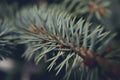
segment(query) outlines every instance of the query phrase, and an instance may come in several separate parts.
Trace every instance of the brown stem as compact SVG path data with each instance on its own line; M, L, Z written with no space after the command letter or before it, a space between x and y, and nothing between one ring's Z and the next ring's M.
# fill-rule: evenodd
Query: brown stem
M91 52L89 49L87 52L82 48L83 47L79 48L73 47L75 46L71 43L70 42L70 41L62 39L63 38L60 38L58 34L54 33L53 36L54 34L54 38L48 34L45 33L45 29L44 26L41 25L40 28L40 32L38 32L37 28L35 26L31 25L29 28L31 31L36 32L41 36L45 36L47 38L51 41L55 43L57 43L58 40L59 46L60 45L70 47L70 49L76 52L76 54L77 54L81 57L82 57L86 62L88 58L88 60L93 58L94 57ZM41 42L43 44L47 42L48 41L44 40ZM53 39L56 38L57 40Z
M61 38L57 35L55 35L55 37L60 43L61 44L65 46L71 47L70 48L70 49L75 51L80 57L84 58L85 57L85 53L81 51L84 51L74 47L72 43L71 43L67 40L65 40Z

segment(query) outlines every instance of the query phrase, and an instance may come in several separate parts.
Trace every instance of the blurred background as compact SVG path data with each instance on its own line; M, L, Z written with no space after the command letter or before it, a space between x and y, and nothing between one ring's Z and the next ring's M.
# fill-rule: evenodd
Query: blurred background
M25 50L25 46L23 45L19 45L15 46L15 48L10 47L6 47L6 49L12 51L12 54L15 54L10 56L3 58L5 59L0 60L0 80L62 80L60 79L64 76L64 72L60 72L62 73L63 73L63 74L56 76L55 77L55 73L52 71L53 72L49 72L46 70L47 64L46 65L44 61L41 61L39 65L35 65L32 59L30 61L26 61L23 57L21 57ZM7 5L13 5L8 7L14 7L11 9L14 9L14 13L16 12L23 7L26 6L35 5L33 4L42 5L40 4L45 3L49 5L52 4L58 4L63 0L0 0L0 18L3 18L7 16L8 17L14 16L12 11L11 10L10 8L9 10ZM111 18L109 18L110 23L112 27L113 28L108 28L111 29L113 32L117 32L118 34L115 38L114 43L117 42L119 42L116 44L119 45L118 43L120 43L120 0L110 0L111 2L110 9L112 13Z

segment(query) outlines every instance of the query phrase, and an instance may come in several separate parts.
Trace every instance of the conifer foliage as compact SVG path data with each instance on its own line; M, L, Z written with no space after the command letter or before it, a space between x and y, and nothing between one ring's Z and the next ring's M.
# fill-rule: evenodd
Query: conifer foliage
M31 60L29 59L33 58L36 64L40 64L40 60L45 60L45 62L49 64L47 68L49 72L50 71L55 71L57 76L61 74L59 73L63 70L65 71L65 75L63 79L66 80L70 80L71 76L75 75L74 76L74 79L77 80L113 80L112 79L111 75L114 75L114 78L118 78L120 73L119 64L120 66L120 60L119 62L120 54L120 49L116 49L111 51L109 47L109 44L114 38L117 34L106 30L105 27L101 26L95 26L94 24L90 23L88 19L89 17L86 19L81 18L77 19L77 14L73 14L77 12L84 15L87 11L91 16L94 12L99 20L100 20L100 18L106 15L107 10L103 9L109 5L109 1L105 2L105 3L99 0L94 1L92 0L88 0L89 3L87 3L87 0L75 0L71 1L69 0L65 0L61 3L65 5L67 5L63 8L67 7L68 12L62 8L56 6L55 4L46 6L47 5L43 5L37 6L38 5L24 7L24 8L17 12L14 19L13 20L15 30L13 30L12 25L9 24L10 21L5 20L1 20L0 25L0 47L2 47L6 45L11 45L13 40L16 44L22 44L26 45L26 49L23 55L26 59ZM12 36L14 35L10 33L13 32L18 35L19 36ZM78 10L71 13L69 12L73 9ZM8 53L2 52L6 55ZM4 49L1 48L0 50L0 51ZM104 77L101 79L101 75L102 76ZM91 18L93 17L92 15Z
M13 37L13 33L12 35L13 31L13 23L6 18L7 19L0 19L0 57L3 58L1 57L9 54L12 53L6 49L8 46L13 45L12 39Z
M94 17L95 17L99 20L103 20L101 19L110 17L111 12L109 8L110 7L110 3L112 3L108 0L73 0L75 1L71 0L64 0L59 4L64 6L59 6L62 8L67 10L73 14L74 16L77 15L84 17L82 16L86 14L87 14L88 19L90 20Z

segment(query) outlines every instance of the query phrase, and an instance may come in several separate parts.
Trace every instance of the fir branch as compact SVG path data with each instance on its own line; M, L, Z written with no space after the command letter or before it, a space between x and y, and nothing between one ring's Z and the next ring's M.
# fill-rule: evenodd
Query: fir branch
M95 74L96 71L91 71L91 66L92 68L94 67L98 68L99 67L95 64L102 64L98 62L97 57L99 57L100 56L98 48L101 50L99 47L102 47L108 43L111 38L106 36L110 35L110 31L106 32L103 31L103 27L99 26L95 27L97 28L92 29L91 24L82 19L83 18L79 19L76 23L76 18L72 18L71 15L65 12L52 7L47 8L44 6L37 7L35 6L33 7L24 9L17 14L16 20L16 24L18 27L20 35L21 34L20 39L21 37L21 42L19 43L29 44L28 47L28 48L24 54L25 57L29 59L33 56L35 57L36 64L37 63L46 56L47 56L47 59L44 60L48 60L46 61L51 62L47 69L51 70L54 66L56 66L55 70L57 70L56 76L58 74L64 66L66 67L66 71L68 71L67 76L69 77L72 71L73 70L77 67L75 66L79 66L81 74L81 80L86 79L88 79L90 76L94 76L91 74ZM57 65L55 64L60 57L62 58L62 62ZM93 80L93 77L89 78L92 80ZM87 74L87 76L86 77L83 75ZM100 46L97 45L100 44ZM101 58L100 58L101 60L103 59ZM49 56L52 55L51 57ZM81 70L84 69L86 70Z
M109 6L110 8L110 1L106 0L75 0L73 1L69 0L65 0L61 3L59 4L64 6L59 6L62 8L67 10L73 14L75 17L77 15L82 16L86 14L88 14L87 19L88 21L92 21L90 20L95 16L98 20L102 21L101 20L106 17L110 17L111 12L110 11Z
M12 53L9 51L11 50L7 50L7 47L11 45L13 45L13 39L12 39L14 35L13 34L14 27L13 26L13 22L12 21L8 21L10 20L6 18L7 19L0 19L0 56L1 54L0 58L1 56L5 56Z

